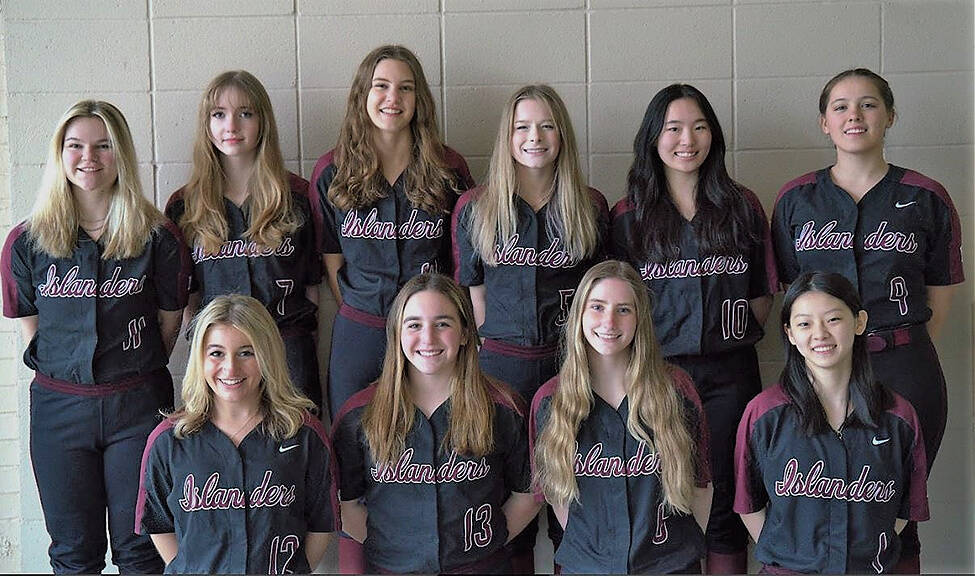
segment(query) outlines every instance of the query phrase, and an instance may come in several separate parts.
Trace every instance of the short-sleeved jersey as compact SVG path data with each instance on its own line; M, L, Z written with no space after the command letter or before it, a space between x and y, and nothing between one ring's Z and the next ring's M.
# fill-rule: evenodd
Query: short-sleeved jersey
M228 227L228 238L215 253L207 253L200 244L192 247L193 272L192 291L201 291L201 308L218 296L229 294L250 295L264 304L280 328L298 328L313 332L317 326L317 306L306 298L305 286L320 284L322 277L322 268L318 248L322 222L317 196L310 196L308 182L296 175L288 174L294 209L301 223L294 233L284 236L280 245L273 249L242 237L249 227L248 204L238 206L228 199L224 199L224 214ZM171 195L165 212L173 222L179 223L185 212L185 187Z
M643 442L631 435L627 429L627 420L630 409L627 398L615 409L595 394L590 414L581 423L576 437L577 447L574 464L575 475L579 491L579 500L570 504L565 532L554 559L566 573L668 573L685 567L705 554L705 537L692 515L670 510L665 506L660 474L661 456ZM672 366L670 370L674 384L683 402L685 421L694 445L693 463L696 487L706 487L710 481L708 433L702 404L690 378L683 370ZM552 398L558 386L557 376L538 389L532 404L530 427L532 450L550 415Z
M343 254L344 263L338 274L339 287L345 304L374 316L385 317L399 289L413 276L426 272L450 273L450 254L449 215L458 197L451 192L443 213L432 214L425 209L413 205L405 194L405 171L391 187L387 183L384 197L372 206L347 211L339 209L328 200L328 191L337 172L333 149L320 158L312 174L312 183L319 197L324 218L322 250L323 254ZM446 184L449 190L465 190L474 185L466 162L461 155L445 146L444 159L453 174L453 181Z
M259 425L235 447L232 441L209 421L197 432L180 439L174 436L174 421L166 419L150 434L142 461L140 487L136 505L135 530L141 534L176 533L179 553L166 568L166 573L194 573L301 574L310 572L304 546L308 532L331 532L337 529L338 507L330 471L331 453L329 442L321 423L307 413L304 425L295 436L277 442Z
M679 257L660 263L648 262L645 256L634 253L633 240L641 234L634 205L625 197L614 206L612 216L613 251L617 257L630 263L638 270L651 295L654 329L665 356L715 354L755 344L765 333L749 307L749 300L776 293L778 285L767 218L759 200L750 190L739 185L739 189L753 211L753 235L761 240L745 253L733 255L701 255L698 235L692 222L684 221L681 230Z
M430 573L447 572L486 560L499 551L507 540L506 520L502 507L511 492L529 493L531 480L525 422L517 410L499 399L495 401L493 423L494 451L478 458L444 449L443 440L449 429L450 400L445 401L428 419L419 409L415 410L413 426L406 438L404 452L395 462L379 463L372 457L362 426L363 412L377 391L374 384L352 396L340 412L333 425L333 438L338 466L338 486L342 502L363 498L368 511L365 551L370 563L382 570L397 573L423 572Z
M922 522L929 517L926 489L926 462L921 432L915 411L907 401L895 394L893 404L883 413L875 428L849 424L838 434L831 431L808 436L802 429L798 414L780 383L762 392L748 404L738 429L735 454L736 488L734 510L742 515L766 510L765 523L754 555L762 563L801 572L822 573L882 573L892 568L900 554L900 539L893 529L897 518Z
M168 358L158 324L158 310L177 311L186 306L190 267L189 254L177 227L168 221L153 231L142 253L136 257L103 259L103 247L79 228L77 245L70 257L52 257L34 246L24 222L13 228L6 239L0 263L2 277L4 315L10 318L38 316L37 332L24 354L24 361L32 369L52 378L87 386L120 381L146 374L167 366Z
M482 337L520 346L539 346L556 344L566 323L571 299L584 273L593 265L604 259L607 251L609 216L606 199L597 189L589 188L590 198L597 211L598 244L590 257L578 262L566 251L564 239L555 235L547 224L551 207L549 202L537 212L525 201L515 194L514 200L517 212L517 226L512 236L506 240L499 239L495 246L496 266L486 265L472 244L470 230L473 207L485 189L479 187L463 193L454 211L452 227L453 243L454 279L463 286L485 285L485 321L478 331Z
M869 316L867 328L871 331L927 322L932 315L927 303L927 286L956 284L964 281L961 256L961 229L958 215L945 189L938 183L916 172L891 165L886 176L857 202L845 191L834 184L827 168L807 174L788 183L781 190L772 216L772 232L780 280L788 285L804 272L817 270L841 273L857 287Z

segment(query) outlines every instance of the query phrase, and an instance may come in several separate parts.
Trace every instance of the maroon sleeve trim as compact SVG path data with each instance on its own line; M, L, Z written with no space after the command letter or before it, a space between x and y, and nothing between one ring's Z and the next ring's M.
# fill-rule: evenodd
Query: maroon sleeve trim
M375 395L377 388L377 384L373 384L358 392L349 398L332 420L331 437L334 437L337 429L342 419L350 412L369 403Z
M803 175L788 182L782 186L776 198L775 204L777 204L783 197L785 195L794 189L811 184L815 184L817 177L818 171L814 171Z
M304 425L310 428L322 442L325 448L328 461L329 473L329 492L330 504L333 514L333 527L336 532L341 531L341 511L338 498L337 476L338 472L337 465L330 439L323 426L320 420L306 410L304 416Z
M11 230L6 239L0 255L0 275L2 275L3 315L9 318L16 318L21 316L19 302L17 280L13 272L12 255L13 246L26 231L26 223L22 222Z
M762 231L762 241L764 252L766 282L769 296L779 291L779 281L769 222L767 215L760 200L754 192L747 188L739 184L738 186L745 198L751 206L755 214L760 220Z
M163 226L174 236L179 252L179 269L176 281L178 309L183 309L187 305L190 288L190 284L193 266L189 249L178 226L167 218Z
M940 183L915 171L905 169L901 179L902 184L917 187L928 191L935 195L944 205L950 216L951 237L948 248L949 256L949 285L957 284L964 281L963 263L961 253L962 240L960 220L956 209L948 193Z
M322 173L328 166L334 163L335 148L327 152L318 159L309 179L310 186L317 194L317 185Z
M612 209L611 215L614 220L619 217L631 211L635 208L632 203L628 198L623 198L616 203Z
M143 534L141 527L142 520L144 516L147 496L147 491L145 485L145 478L149 456L154 445L159 436L168 430L172 429L175 425L175 420L171 418L166 418L151 432L148 438L141 461L139 487L137 498L135 514L134 532L138 534Z
M695 456L695 483L697 487L704 488L713 480L710 467L710 438L706 415L698 393L692 379L688 373L675 365L669 365L673 384L679 393L693 404L697 413L697 422L698 430L690 431L693 435L697 449Z
M918 521L926 521L930 518L927 493L927 461L922 430L915 410L909 402L897 393L891 391L895 403L887 411L907 424L914 434L910 461L905 469L910 473L909 504L909 517L905 520Z
M474 187L475 183L465 159L461 154L448 146L443 145L443 156L449 168L455 172L459 178L458 187L462 190L466 190Z
M553 396L558 385L559 377L556 375L540 387L536 392L531 403L529 419L529 433L528 437L530 466L533 479L537 476L537 468L535 454L535 444L538 433L536 416L541 403L545 398ZM532 491L536 502L545 502L545 495L533 481L532 486Z

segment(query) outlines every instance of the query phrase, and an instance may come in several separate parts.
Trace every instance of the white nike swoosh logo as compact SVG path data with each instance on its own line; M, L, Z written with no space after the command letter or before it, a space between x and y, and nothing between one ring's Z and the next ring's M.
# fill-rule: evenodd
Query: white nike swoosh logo
M285 447L286 446L280 446L279 448L279 452L282 453L289 451L300 446L299 444L289 446Z
M917 201L911 201L905 203L897 202L895 203L895 207L899 209L899 208L903 208L917 203Z
M872 440L873 445L878 446L886 443L890 441L890 438L878 439L875 435Z

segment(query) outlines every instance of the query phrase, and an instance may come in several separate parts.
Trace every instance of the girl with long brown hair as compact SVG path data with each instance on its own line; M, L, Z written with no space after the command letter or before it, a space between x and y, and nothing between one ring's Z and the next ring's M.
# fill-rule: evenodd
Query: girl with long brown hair
M407 47L386 44L373 50L361 61L350 88L345 116L336 147L320 158L310 179L320 199L325 221L322 247L329 285L340 309L333 326L329 372L328 401L333 417L348 398L378 378L384 352L386 316L398 291L410 278L422 272L447 271L450 265L449 218L459 192L473 185L465 159L443 144L439 131L435 103L420 62Z
M191 248L194 265L193 291L186 315L187 324L194 313L217 296L233 293L250 295L261 301L272 315L286 344L287 362L293 384L319 407L323 404L316 348L318 291L323 273L317 247L321 222L317 197L309 197L308 182L286 170L280 148L278 131L270 99L261 82L246 70L231 70L217 75L205 89L198 111L191 180L169 198L166 214L180 226Z
M532 403L530 426L534 457L536 490L547 498L565 532L554 559L564 573L701 573L705 529L711 502L707 428L701 402L687 373L664 362L653 330L648 295L637 272L627 264L612 260L597 264L584 275L570 309L564 340L564 362L558 375L540 388Z
M507 387L480 371L477 354L478 341L472 306L465 292L446 276L424 273L408 281L392 304L387 327L387 344L382 373L375 384L354 395L334 418L333 429L344 531L365 545L368 569L384 572L459 572L510 573L510 556L505 546L535 515L539 508L530 492L530 474L526 429L519 401Z

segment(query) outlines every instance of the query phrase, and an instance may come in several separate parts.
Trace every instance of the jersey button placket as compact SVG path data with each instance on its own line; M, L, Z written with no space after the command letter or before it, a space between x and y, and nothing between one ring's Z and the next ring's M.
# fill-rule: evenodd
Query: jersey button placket
M843 496L838 494L828 498L829 514L828 518L829 526L829 553L825 572L839 574L846 573L848 549L849 503ZM837 435L831 434L831 438L827 441L826 452L827 461L821 476L827 478L834 478L839 477L845 480L849 478L849 459L846 440Z
M90 326L92 337L83 339L84 345L81 352L84 356L84 363L80 366L84 372L78 375L81 381L95 383L97 378L94 372L94 358L98 342L98 326L99 310L103 305L101 298L98 294L98 289L102 281L102 262L99 246L95 241L89 239L79 243L78 251L81 256L79 264L79 278L93 278L96 285L96 294L84 308L84 325Z

